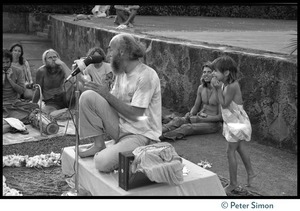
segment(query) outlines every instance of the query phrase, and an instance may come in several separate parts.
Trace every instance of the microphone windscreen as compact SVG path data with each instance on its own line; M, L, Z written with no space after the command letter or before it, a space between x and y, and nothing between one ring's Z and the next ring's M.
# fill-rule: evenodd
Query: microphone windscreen
M104 59L102 56L98 55L94 56L92 56L92 63L99 63L103 61Z
M103 60L102 56L98 55L93 55L95 56L90 56L85 59L84 62L86 66L87 66L92 63L99 63L103 61Z

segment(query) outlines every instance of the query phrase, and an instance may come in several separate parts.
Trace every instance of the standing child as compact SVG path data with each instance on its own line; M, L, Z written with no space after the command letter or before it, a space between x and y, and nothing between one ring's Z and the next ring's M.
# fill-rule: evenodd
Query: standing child
M214 77L211 82L214 88L217 90L219 103L221 104L221 110L224 123L223 124L223 135L228 142L227 155L229 164L230 184L225 189L226 193L229 193L238 187L237 178L237 166L236 151L239 153L246 169L248 177L247 180L247 186L251 185L252 181L256 175L253 171L249 155L246 149L246 141L250 141L252 130L249 118L243 107L242 94L237 78L237 66L234 60L228 56L223 56L214 60L212 64L214 69L213 75Z

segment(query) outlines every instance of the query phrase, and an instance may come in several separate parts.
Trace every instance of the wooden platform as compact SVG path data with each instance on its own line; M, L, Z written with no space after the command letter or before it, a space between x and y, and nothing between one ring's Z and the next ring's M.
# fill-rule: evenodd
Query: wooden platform
M226 196L223 188L218 176L214 173L198 166L192 163L187 160L183 159L183 163L190 172L185 176L182 184L178 186L173 186L162 183L153 184L133 189L126 191L119 187L118 180L118 173L110 172L112 173L101 173L94 168L93 156L88 158L78 159L79 163L79 168L78 173L80 186L91 193L94 196ZM75 152L74 147L67 147L62 154L62 173L66 175L74 175Z

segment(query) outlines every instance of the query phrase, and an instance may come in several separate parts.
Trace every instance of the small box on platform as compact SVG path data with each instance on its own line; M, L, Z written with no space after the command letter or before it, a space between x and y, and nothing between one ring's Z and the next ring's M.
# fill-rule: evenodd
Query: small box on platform
M119 187L127 191L127 190L143 186L149 185L155 183L155 182L150 180L144 173L140 172L132 173L131 169L131 165L135 157L133 153L131 151L129 152L120 152L119 155L119 172L118 170L119 176Z

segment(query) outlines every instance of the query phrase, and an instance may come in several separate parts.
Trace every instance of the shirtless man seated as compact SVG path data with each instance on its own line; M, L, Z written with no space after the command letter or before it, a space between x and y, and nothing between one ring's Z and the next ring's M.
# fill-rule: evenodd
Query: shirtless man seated
M42 56L43 63L44 65L40 67L37 71L36 76L36 82L41 88L42 95L45 105L41 108L44 113L49 114L53 111L65 108L69 108L71 99L72 100L71 107L74 103L75 97L72 93L74 89L72 83L64 83L66 78L71 74L71 70L68 67L60 58L59 54L53 49L49 49L44 52ZM33 98L33 103L37 103L40 98L40 90L36 88ZM74 83L74 78L71 78L72 82Z
M222 122L222 117L219 104L218 105L217 94L212 87L210 83L212 78L212 69L211 64L212 63L208 62L203 65L202 69L203 73L201 79L201 84L198 88L195 103L190 112L186 113L185 117L176 117L168 123L163 125L162 132L161 140L169 139L173 140L180 139L186 136L192 135L214 133L220 130L222 127L221 120Z

